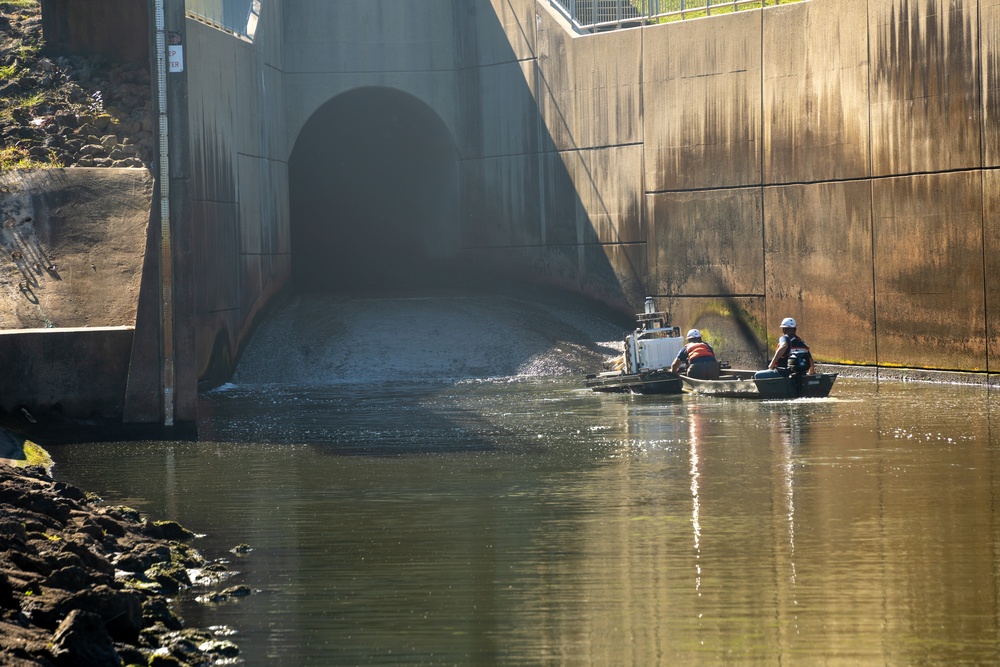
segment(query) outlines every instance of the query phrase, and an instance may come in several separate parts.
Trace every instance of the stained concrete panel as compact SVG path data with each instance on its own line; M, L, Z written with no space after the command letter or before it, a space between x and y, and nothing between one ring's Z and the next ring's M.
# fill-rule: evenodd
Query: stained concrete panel
M103 327L95 328L45 329L29 331L0 331L0 357L4 363L4 371L0 376L0 409L10 414L19 414L22 406L40 416L50 411L72 418L87 418L97 415L116 419L122 414L133 335L133 327Z
M983 132L983 167L1000 167L1000 0L980 0L981 51L979 61L982 68Z
M284 25L284 7L286 3L269 3L263 8L253 36L253 44L256 51L261 54L265 66L279 72L284 71L284 47L283 43Z
M199 317L207 313L226 310L233 310L239 308L239 283L234 277L238 275L240 249L239 214L235 205L218 202L193 202L191 207L194 239L194 261L196 278L201 288L194 291L196 312Z
M462 248L525 246L541 245L542 235L541 209L539 195L538 160L535 155L516 155L461 162L459 169L461 200Z
M239 105L235 112L238 118L254 122L238 122L235 146L239 152L257 156L286 160L290 149L287 143L285 111L285 100L282 73L268 66L254 45L236 41L236 75L241 92Z
M540 11L537 95L543 121L555 148L565 150L635 143L642 141L641 100L642 31L637 30L623 30L583 36L571 34L548 12Z
M990 372L1000 371L1000 171L983 171L984 205L984 244L983 253L985 265L986 319L988 366Z
M471 3L462 2L456 3L460 9L466 12L467 27L460 28L457 37L461 42L470 45L462 49L463 59L460 66L478 66L530 59L535 55L535 12L536 0L489 0L490 9L477 7Z
M592 229L581 213L583 207L574 182L566 168L563 155L557 152L547 152L539 155L541 182L543 233L543 242L548 245L571 245L580 243L592 233Z
M762 197L760 188L654 194L648 195L650 279L654 293L682 296L764 295Z
M879 365L913 366L934 369L980 371L986 369L986 342L984 306L983 203L981 176L977 171L876 180L873 184L876 328Z
M535 75L533 62L526 61L471 69L463 72L459 100L462 122L460 146L463 157L488 157L538 152L538 110L534 99L533 88Z
M187 21L185 50L190 136L190 183L189 196L194 200L221 201L235 202L237 186L236 157L239 128L245 119L248 123L251 116L242 114L241 87L236 75L238 70L236 52L243 47L237 41L214 29L194 21ZM171 163L172 171L187 166L175 162ZM259 119L252 123L259 126Z
M868 48L865 0L830 0L798 3L770 8L763 12L763 155L764 183L803 182L866 177L870 175L868 109Z
M747 10L732 14L643 28L642 69L643 83L643 134L645 145L646 191L659 191L751 185L761 182L760 134L761 130L761 50L762 22L760 10Z
M579 147L579 142L575 134L577 123L572 81L577 45L582 38L575 34L567 22L553 10L540 8L538 15L536 73L536 97L538 109L544 124L542 149L547 151L556 150L569 150Z
M628 303L635 312L640 312L647 290L646 284L647 266L646 250L643 244L612 244L608 245L590 245L582 247L581 283L582 293L615 308L621 308Z
M0 173L0 248L3 252L4 271L0 271L0 329L19 329L135 325L145 255L146 237L154 181L146 169L74 168Z
M642 246L615 245L609 246L591 245L587 246L547 246L472 248L465 252L469 264L479 270L485 267L516 280L524 280L529 276L531 281L579 293L629 315L641 309L644 297L645 254Z
M764 341L764 298L740 296L698 297L674 297L656 299L658 307L664 308L669 312L672 324L681 328L682 333L691 328L698 328L702 333L704 338L714 349L719 360L729 363L733 368L756 369L765 367L767 362L767 347Z
M817 360L833 363L872 364L876 363L871 216L871 184L866 180L765 188L764 196L767 291L767 338L773 350L780 335L779 322L786 317L794 317L799 323L799 333L808 344Z
M260 254L262 250L261 236L263 223L261 214L262 198L262 189L264 185L265 162L251 155L241 154L237 156L237 164L240 184L238 205L240 226L240 233L238 238L240 254Z
M980 164L981 120L978 4L976 0L957 0L945 3L934 0L878 0L869 3L872 151L873 172L877 176L971 168Z
M419 2L372 2L368 0L339 0L335 2L282 2L285 52L284 63L287 72L362 72L444 70L455 69L458 38L456 31L453 0L423 0Z
M562 166L573 186L577 198L575 210L554 211L552 215L572 217L575 221L574 228L578 232L574 241L582 243L633 243L646 241L643 224L642 161L642 150L640 146L626 146L591 150L560 152Z

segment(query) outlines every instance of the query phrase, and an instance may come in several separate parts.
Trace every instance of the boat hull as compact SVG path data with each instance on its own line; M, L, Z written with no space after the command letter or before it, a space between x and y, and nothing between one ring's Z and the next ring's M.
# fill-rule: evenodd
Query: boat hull
M732 370L725 370L718 380L705 380L693 378L686 375L680 375L685 388L692 393L723 397L752 398L760 398L760 393L753 379L754 371Z
M717 380L701 380L680 375L686 390L693 393L722 397L770 399L823 398L828 396L837 377L837 373L829 373L799 376L782 376L758 379L754 378L755 371L745 370L728 370Z
M837 373L827 373L825 374L803 375L798 377L788 376L755 380L762 399L822 398L828 396L837 377Z
M586 387L597 392L621 393L656 394L680 394L683 390L683 383L679 375L664 371L655 371L647 373L636 374L616 373L604 373L587 375L585 382Z

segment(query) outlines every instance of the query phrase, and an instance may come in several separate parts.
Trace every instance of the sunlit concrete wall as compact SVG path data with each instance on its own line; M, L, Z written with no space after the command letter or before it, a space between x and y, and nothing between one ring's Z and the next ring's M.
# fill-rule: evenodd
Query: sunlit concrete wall
M745 356L767 337L773 346L778 321L789 314L800 320L801 331L821 359L832 362L982 371L997 365L996 241L997 89L997 2L813 1L636 30L641 35L642 135L649 291L663 299L681 326L699 326L726 353Z

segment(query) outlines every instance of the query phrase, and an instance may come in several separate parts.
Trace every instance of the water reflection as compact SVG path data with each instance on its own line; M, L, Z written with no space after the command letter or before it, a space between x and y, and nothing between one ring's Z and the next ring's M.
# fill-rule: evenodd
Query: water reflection
M238 561L239 581L260 592L237 605L209 609L182 598L178 603L191 623L235 626L248 665L416 664L997 664L1000 626L996 447L990 424L998 402L976 388L838 382L837 397L820 401L770 402L730 399L598 395L581 390L572 379L536 380L386 388L236 389L211 394L210 441L56 447L57 476L159 516L170 516L208 535L198 546L213 554L248 541L256 550Z
M692 517L691 521L694 533L694 549L696 561L695 567L696 571L695 590L700 593L701 579L700 562L696 562L700 557L700 534L701 530L700 519L699 488L699 448L701 440L704 436L705 424L699 408L696 403L688 410L689 422L689 444L691 473Z

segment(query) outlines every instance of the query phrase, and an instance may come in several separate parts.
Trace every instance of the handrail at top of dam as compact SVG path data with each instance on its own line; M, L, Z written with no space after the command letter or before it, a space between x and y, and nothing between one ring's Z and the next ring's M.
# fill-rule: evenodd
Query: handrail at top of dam
M550 0L551 4L580 32L595 32L696 18L795 2L804 0L725 0L721 2L710 0Z
M186 0L185 10L188 17L227 33L239 39L253 42L261 10L261 4L263 0ZM237 17L234 21L233 16Z

